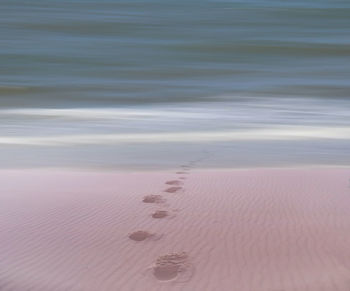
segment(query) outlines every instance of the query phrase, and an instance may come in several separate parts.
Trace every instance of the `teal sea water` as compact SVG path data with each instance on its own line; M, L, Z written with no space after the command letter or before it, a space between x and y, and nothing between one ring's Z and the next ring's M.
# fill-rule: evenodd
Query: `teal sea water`
M201 158L203 167L288 166L301 165L350 165L350 2L338 0L298 1L267 0L245 1L193 1L143 0L115 1L1 0L0 8L0 167L77 167L110 168L128 167L147 168L172 167L189 160Z

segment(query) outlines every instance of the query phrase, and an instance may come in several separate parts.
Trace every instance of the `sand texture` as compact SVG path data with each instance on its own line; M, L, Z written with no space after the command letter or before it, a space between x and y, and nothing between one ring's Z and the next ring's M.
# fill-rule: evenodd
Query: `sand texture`
M140 291L177 290L190 291L350 291L350 169L344 168L306 169L196 170L187 165L171 171L155 172L108 172L102 173L53 170L0 170L0 291L7 291ZM185 173L187 179L180 179Z

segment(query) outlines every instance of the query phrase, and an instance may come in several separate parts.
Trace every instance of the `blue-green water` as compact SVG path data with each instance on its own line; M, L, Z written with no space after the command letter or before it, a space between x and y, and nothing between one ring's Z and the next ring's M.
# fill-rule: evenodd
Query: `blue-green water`
M74 166L105 167L134 166L153 167L174 165L181 159L186 160L202 151L215 153L216 158L208 158L205 166L235 166L317 164L349 165L350 111L350 2L337 0L299 1L266 0L254 1L174 1L162 0L115 1L1 0L0 5L0 163L3 167L21 166Z

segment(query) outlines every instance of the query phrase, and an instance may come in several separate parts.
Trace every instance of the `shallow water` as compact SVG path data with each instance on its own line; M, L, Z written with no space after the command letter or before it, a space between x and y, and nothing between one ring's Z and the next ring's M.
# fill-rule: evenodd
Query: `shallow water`
M350 165L350 125L350 37L350 3L346 1L230 1L66 1L42 1L5 0L0 2L0 32L1 36L0 57L0 167L96 167L100 168L133 167L152 168L176 166L179 162L202 158L202 167L284 166L309 164Z

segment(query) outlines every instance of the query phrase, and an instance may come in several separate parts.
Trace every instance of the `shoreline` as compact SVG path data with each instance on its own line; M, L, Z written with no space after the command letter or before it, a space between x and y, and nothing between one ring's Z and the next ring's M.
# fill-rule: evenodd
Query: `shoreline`
M155 168L137 166L113 167L67 167L53 166L49 167L45 166L31 166L21 167L13 166L15 167L0 168L0 172L6 173L7 172L46 172L71 173L94 173L98 175L105 173L113 174L124 173L170 173L176 171L178 167L153 167ZM312 170L323 169L350 169L350 165L330 164L298 164L292 165L272 165L238 166L233 167L229 166L214 167L208 166L199 166L193 169L194 171L199 172L236 171L263 170L289 170L308 169Z

